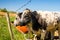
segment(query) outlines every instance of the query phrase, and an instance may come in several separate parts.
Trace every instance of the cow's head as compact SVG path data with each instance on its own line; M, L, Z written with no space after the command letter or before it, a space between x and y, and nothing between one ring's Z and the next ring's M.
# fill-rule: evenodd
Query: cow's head
M32 12L31 10L27 9L25 9L22 13L18 13L15 21L14 22L15 25L19 25L22 26L26 25L32 21L33 20L37 20L35 19L34 19L37 14L36 15L36 11Z
M14 25L17 26L24 26L28 23L30 22L31 18L30 13L32 12L28 9L24 10L23 12L19 13L17 13L16 18L14 21Z
M16 17L14 21L14 25L16 26L19 26L20 25L20 21L22 13L22 12L19 13L18 14L17 12Z
M20 21L20 26L23 26L28 24L31 20L31 14L30 16L31 12L29 9L25 9L27 10L24 10L21 16Z

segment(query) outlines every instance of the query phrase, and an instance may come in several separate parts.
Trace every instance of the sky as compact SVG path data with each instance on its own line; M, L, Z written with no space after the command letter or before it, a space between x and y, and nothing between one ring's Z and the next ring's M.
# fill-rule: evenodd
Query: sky
M60 11L60 0L31 0L31 2L19 10L17 11L22 11L27 8L29 8L31 10L37 10L50 11ZM0 8L6 8L8 10L15 11L21 7L21 6L25 4L30 0L0 0Z

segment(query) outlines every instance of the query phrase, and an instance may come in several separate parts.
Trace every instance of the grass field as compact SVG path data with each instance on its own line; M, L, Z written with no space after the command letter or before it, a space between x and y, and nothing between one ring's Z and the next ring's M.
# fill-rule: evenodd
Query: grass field
M5 16L3 17L4 16L0 16L0 40L12 40L10 38L10 34L9 33L7 21ZM24 40L24 38L23 34L22 34L18 31L17 30L14 26L15 25L11 25L13 31L14 37L15 40ZM11 16L10 19L10 21L12 21L16 18L12 16Z

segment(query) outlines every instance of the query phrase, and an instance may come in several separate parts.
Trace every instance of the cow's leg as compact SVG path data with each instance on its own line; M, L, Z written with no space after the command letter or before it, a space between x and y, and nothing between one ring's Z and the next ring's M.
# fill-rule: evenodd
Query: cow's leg
M40 28L39 30L34 32L36 35L37 40L41 40L41 32L42 30Z
M59 38L59 40L60 40L60 25L58 28Z
M33 35L33 39L31 40L37 40L37 37L36 36L38 35L34 34Z
M60 40L60 18L59 16L57 23L58 27L59 39Z
M51 40L51 32L47 31L45 35L45 36L44 40Z
M52 31L51 34L51 40L54 40L54 31Z
M41 40L44 40L46 32L46 30L42 30L41 35Z
M36 38L37 36L37 40L41 40L41 35L37 35Z
M59 33L59 40L60 40L60 30L58 31Z
M48 40L51 40L51 32L48 32Z

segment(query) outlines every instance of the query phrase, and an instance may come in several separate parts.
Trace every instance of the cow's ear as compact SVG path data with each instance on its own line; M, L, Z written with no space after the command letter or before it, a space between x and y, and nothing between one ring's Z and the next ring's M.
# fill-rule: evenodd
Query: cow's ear
M37 12L35 11L31 12L35 15L37 15Z
M21 15L22 15L22 11L21 13L18 14Z
M16 15L20 16L22 15L22 12L21 12Z
M16 14L20 17L21 17L22 13L22 12Z

